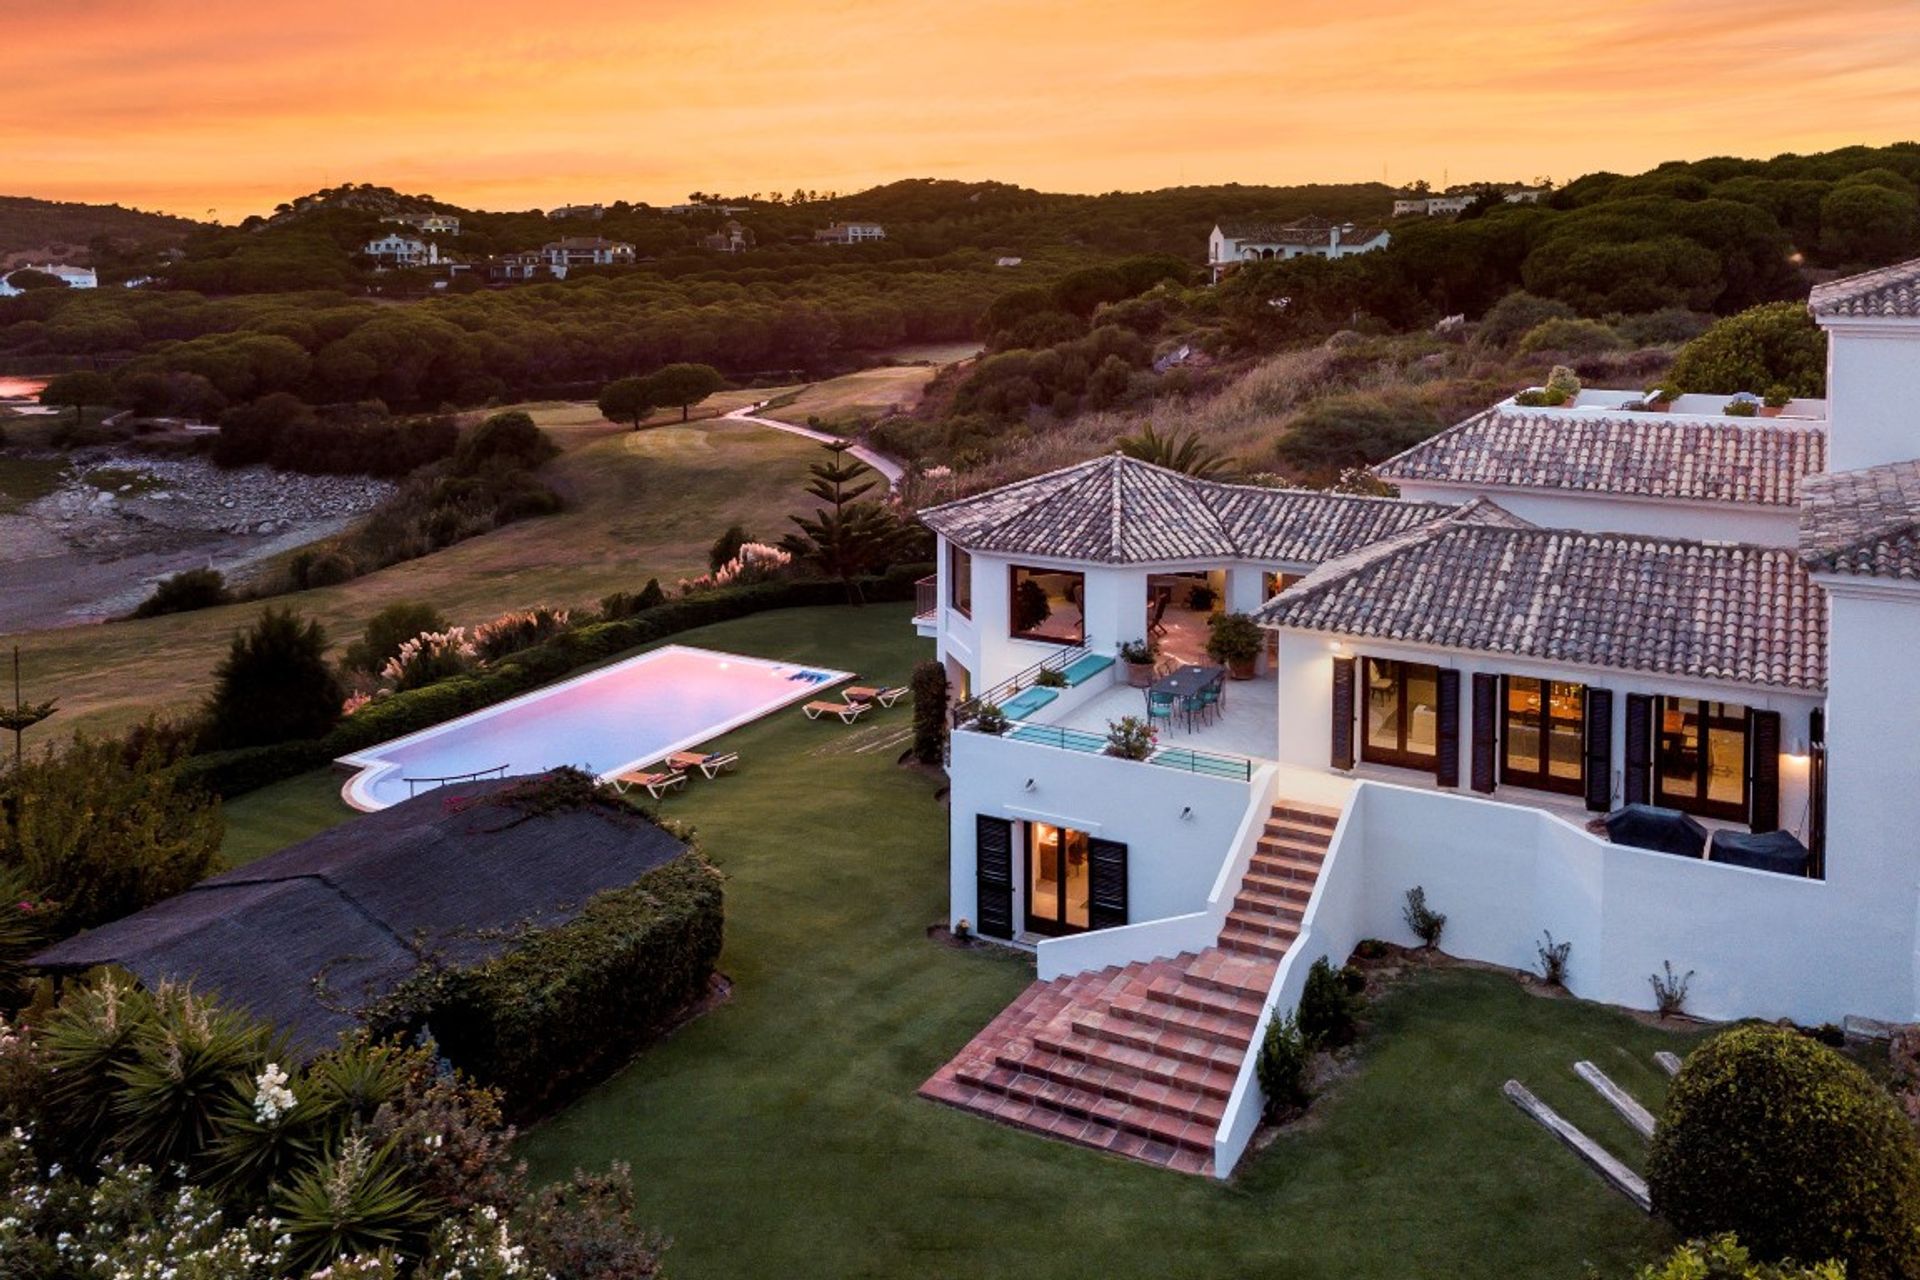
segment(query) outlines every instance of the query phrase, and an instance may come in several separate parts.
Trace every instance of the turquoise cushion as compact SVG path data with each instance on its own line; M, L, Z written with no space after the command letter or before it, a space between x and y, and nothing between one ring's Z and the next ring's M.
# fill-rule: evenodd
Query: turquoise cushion
M1058 695L1055 689L1043 687L1032 687L1001 705L1002 709L1009 718L1016 720L1023 719L1056 699Z
M1077 686L1112 667L1115 660L1112 656L1102 655L1087 655L1069 666L1063 673L1071 686Z

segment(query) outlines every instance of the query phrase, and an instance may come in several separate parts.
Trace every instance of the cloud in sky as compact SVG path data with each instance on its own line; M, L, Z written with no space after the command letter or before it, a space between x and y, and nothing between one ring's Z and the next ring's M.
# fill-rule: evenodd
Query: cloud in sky
M0 191L239 216L328 183L369 180L476 206L528 207L591 199L677 200L690 190L852 189L905 176L996 178L1054 190L1136 189L1190 182L1569 177L1709 154L1767 155L1920 135L1920 7L1911 0L1565 0L1552 7L1512 0L1352 0L1328 7L1263 0L977 0L965 5L916 0L570 0L566 5L439 0L284 5L243 0L12 0L8 46L47 54L10 59L0 110Z

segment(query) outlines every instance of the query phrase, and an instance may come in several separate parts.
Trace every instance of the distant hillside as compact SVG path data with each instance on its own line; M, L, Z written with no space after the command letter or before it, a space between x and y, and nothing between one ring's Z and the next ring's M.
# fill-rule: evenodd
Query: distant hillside
M381 217L439 212L459 215L466 211L426 195L408 195L383 186L348 183L307 194L277 206L274 213L264 220L267 226L281 226L326 212L344 211Z
M67 261L88 258L88 243L100 236L109 237L122 246L177 245L205 225L188 219L129 208L117 204L103 205L51 201L28 197L0 196L0 260L47 260Z

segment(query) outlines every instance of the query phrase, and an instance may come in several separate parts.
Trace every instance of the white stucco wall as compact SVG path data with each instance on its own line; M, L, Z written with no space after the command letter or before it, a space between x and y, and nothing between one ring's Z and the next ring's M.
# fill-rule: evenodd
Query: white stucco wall
M1912 406L1916 369L1920 369L1920 321L1885 320L1869 322L1826 322L1830 339L1828 353L1829 470L1850 470L1920 457L1920 425Z
M1658 537L1738 542L1783 547L1798 545L1798 508L1768 507L1748 504L1663 501L1575 491L1444 484L1409 480L1398 485L1404 499L1454 504L1485 497L1523 519L1544 528L1631 533Z
M1467 654L1302 632L1280 633L1278 678L1279 726L1278 758L1282 764L1323 771L1329 769L1333 658L1343 655L1421 662L1461 671L1461 794L1478 795L1470 789L1473 724L1471 677L1476 672L1576 682L1613 691L1611 796L1615 806L1623 801L1626 694L1635 693L1720 700L1781 713L1783 753L1780 771L1780 825L1805 841L1808 837L1808 772L1802 753L1808 736L1810 711L1820 704L1817 698L1734 686L1672 680L1633 672L1538 663L1501 655ZM1532 804L1548 799L1548 793L1501 786L1490 797ZM1432 775L1405 770L1409 783L1432 785ZM1580 796L1551 796L1572 808L1581 806Z
M1025 920L1025 886L1020 882L1026 822L1040 821L1128 844L1130 923L1202 911L1256 793L1264 797L1258 783L1198 775L1167 767L961 731L952 737L950 812L951 853L950 922L979 920L975 877L976 815L1015 819L1015 927Z

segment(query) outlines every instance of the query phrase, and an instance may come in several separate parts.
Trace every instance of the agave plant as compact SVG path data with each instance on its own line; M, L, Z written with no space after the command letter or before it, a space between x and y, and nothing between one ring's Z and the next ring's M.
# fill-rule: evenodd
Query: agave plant
M1202 444L1197 433L1160 435L1150 422L1139 435L1124 437L1118 442L1120 451L1129 457L1199 478L1220 477L1232 470L1227 459Z
M387 1147L376 1148L364 1134L348 1134L324 1156L305 1165L276 1199L276 1215L291 1240L291 1252L299 1274L307 1274L339 1258L380 1253L384 1251L416 1252L432 1215L419 1194L405 1184L389 1163Z
M115 1132L114 1102L118 1091L118 1075L137 1059L137 1039L155 1018L152 998L125 976L110 973L68 995L46 1022L40 1039L52 1077L45 1114L58 1130L58 1142L72 1165L90 1166Z
M396 1100L406 1088L412 1069L407 1051L390 1044L374 1043L364 1035L356 1035L313 1062L307 1074L307 1101L315 1112L325 1114L336 1129L367 1125L382 1106Z
M197 1159L215 1140L220 1118L236 1099L248 1099L247 1088L271 1060L287 1060L285 1046L276 1045L268 1028L244 1014L199 997L183 986L163 982L153 991L153 1017L135 1032L132 1059L115 1065L112 1074L118 1090L113 1112L120 1126L119 1143L128 1158L162 1168Z

